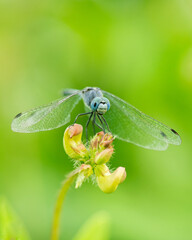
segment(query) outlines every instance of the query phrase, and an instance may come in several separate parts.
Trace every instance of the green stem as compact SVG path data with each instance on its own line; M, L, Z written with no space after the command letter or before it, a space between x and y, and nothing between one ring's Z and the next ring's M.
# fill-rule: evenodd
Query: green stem
M73 171L68 175L66 179L63 183L58 196L54 213L53 220L52 231L51 240L58 240L59 238L59 233L60 217L62 209L63 202L65 198L67 192L69 188L77 176L78 172L79 172L78 169L74 171Z

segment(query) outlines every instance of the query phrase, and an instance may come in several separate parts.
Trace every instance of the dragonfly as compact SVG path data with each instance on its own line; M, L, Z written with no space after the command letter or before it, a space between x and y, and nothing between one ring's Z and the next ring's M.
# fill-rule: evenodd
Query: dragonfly
M139 146L144 148L162 151L162 150L166 150L169 144L177 145L181 145L181 139L178 133L173 129L145 114L130 104L118 97L97 87L87 87L82 90L70 89L63 90L63 97L47 105L41 106L25 112L17 114L12 122L11 129L16 132L28 133L51 130L58 128L66 124L70 121L71 113L81 99L83 100L86 111L85 113L79 113L75 119L74 124L80 116L88 115L89 117L86 126L86 136L87 134L87 129L90 122L92 121L93 127L96 126L104 131L110 132L115 137L119 139Z

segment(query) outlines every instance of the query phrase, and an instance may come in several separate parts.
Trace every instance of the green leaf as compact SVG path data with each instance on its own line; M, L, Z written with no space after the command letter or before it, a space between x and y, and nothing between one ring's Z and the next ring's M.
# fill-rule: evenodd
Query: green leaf
M110 220L108 214L105 212L101 212L97 213L89 219L87 221L81 228L77 234L73 239L74 240L108 240L109 238L109 222Z
M20 220L13 210L4 198L0 198L0 240L29 240L29 239L28 235L23 226Z

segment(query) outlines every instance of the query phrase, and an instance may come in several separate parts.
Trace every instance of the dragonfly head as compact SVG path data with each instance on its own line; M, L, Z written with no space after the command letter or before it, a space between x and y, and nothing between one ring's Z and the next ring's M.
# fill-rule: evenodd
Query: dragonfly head
M108 99L104 97L96 97L92 100L91 104L91 108L93 111L97 111L99 114L103 114L107 112L108 111L110 107L110 103Z

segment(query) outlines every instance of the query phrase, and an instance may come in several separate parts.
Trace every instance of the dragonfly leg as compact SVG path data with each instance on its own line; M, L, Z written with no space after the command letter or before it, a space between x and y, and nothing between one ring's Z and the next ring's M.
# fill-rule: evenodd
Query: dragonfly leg
M109 132L111 133L109 126L107 122L103 116L102 114L101 117L105 123Z
M96 123L96 118L95 120L96 116L96 113L94 113L94 116L92 124L93 122L93 126L96 125L99 129L103 130L103 128L99 125ZM95 133L94 132L94 134L95 134Z
M95 129L95 113L94 111L93 121L92 122L93 130L94 136L96 132Z
M105 134L105 127L103 122L98 113L97 116L102 125L102 129L103 128L102 130L104 131Z
M75 124L77 120L79 117L84 115L91 114L93 112L88 112L86 113L81 113L77 115L75 119L73 124Z
M86 124L86 139L88 142L88 126L92 117L93 113L92 111L90 115L90 116Z

